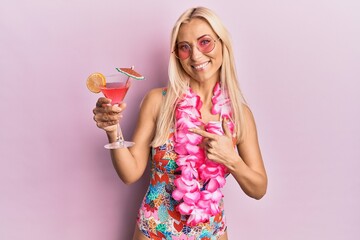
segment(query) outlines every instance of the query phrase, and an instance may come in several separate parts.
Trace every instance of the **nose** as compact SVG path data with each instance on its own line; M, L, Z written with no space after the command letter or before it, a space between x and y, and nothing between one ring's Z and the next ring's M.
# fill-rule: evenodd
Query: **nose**
M202 56L202 52L200 52L198 48L194 46L191 50L191 59L194 60L195 60L201 57Z

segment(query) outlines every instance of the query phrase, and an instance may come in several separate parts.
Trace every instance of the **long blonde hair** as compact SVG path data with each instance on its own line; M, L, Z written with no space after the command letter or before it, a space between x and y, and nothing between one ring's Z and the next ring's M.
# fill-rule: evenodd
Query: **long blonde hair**
M241 91L237 79L233 52L229 34L217 15L209 9L202 7L188 9L180 16L172 30L171 41L171 53L176 45L178 33L182 23L187 23L194 18L199 18L205 20L212 28L221 40L223 47L223 59L220 76L221 87L226 90L230 99L233 112L233 120L235 124L235 131L238 143L243 138L244 121L242 105L247 105ZM190 78L183 69L179 61L174 54L171 54L168 69L169 81L164 101L161 107L159 116L157 120L157 126L154 139L151 145L154 147L159 146L165 143L168 137L170 130L174 123L174 114L177 101L188 88Z

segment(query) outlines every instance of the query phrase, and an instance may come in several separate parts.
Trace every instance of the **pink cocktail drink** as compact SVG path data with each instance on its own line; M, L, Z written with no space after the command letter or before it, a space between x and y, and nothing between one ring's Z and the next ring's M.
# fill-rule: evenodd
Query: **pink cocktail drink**
M123 100L129 88L130 84L119 82L114 82L110 83L106 83L106 86L101 88L101 90L105 97L108 98L112 100L112 104L120 104Z

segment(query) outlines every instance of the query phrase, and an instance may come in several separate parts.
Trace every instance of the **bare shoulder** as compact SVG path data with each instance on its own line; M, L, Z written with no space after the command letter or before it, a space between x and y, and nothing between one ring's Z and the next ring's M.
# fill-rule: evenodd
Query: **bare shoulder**
M245 104L243 104L242 107L243 112L245 120L248 122L249 121L253 123L254 123L254 117L252 112L249 106Z
M163 88L153 88L155 89L151 89L144 97L141 104L141 110L142 112L146 112L146 114L151 114L152 118L156 118L160 110L160 107L164 97L163 96Z
M242 105L242 110L244 122L243 137L241 141L239 142L243 143L252 138L257 139L257 130L255 121L254 116L249 106L245 104Z
M144 101L146 100L147 101L151 101L153 103L161 101L161 100L163 96L163 88L153 88L155 89L151 89L146 95L145 94Z

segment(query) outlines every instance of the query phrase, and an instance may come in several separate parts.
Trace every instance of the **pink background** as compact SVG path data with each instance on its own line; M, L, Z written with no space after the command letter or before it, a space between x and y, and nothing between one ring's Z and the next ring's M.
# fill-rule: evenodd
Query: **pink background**
M96 71L108 73L119 67L135 65L147 78L145 82L135 82L126 99L128 106L122 125L127 138L131 137L141 99L149 89L165 85L167 78L167 63L169 55L169 40L171 28L178 16L189 7L203 5L215 10L231 32L234 44L237 68L242 88L256 118L263 155L269 178L268 194L259 202L245 196L231 177L224 191L230 239L277 240L360 239L360 136L360 93L360 2L356 0L248 1L142 1L36 0L30 1L2 0L0 4L0 101L1 105L0 164L0 239L73 240L125 240L131 238L137 210L148 183L148 174L134 185L126 186L118 178L112 166L108 151L102 147L106 140L105 134L94 125L92 111L98 96L86 90L85 81L90 73Z

